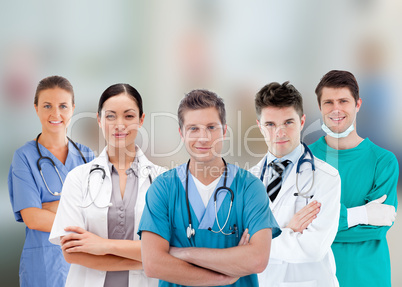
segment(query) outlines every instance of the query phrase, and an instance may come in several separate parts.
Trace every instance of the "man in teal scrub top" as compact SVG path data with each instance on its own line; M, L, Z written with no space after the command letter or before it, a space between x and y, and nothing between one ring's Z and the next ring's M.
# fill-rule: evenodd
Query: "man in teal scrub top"
M397 203L398 162L395 156L390 152L372 143L368 138L364 139L357 134L356 127L356 116L362 104L362 100L359 96L359 89L356 79L350 72L333 70L324 75L317 87L316 92L319 106L323 119L322 129L326 132L326 136L321 138L310 146L315 156L327 162L338 169L341 179L341 208L338 232L332 247L336 263L336 274L341 287L354 286L391 286L391 275L390 260L386 234L395 219Z
M158 286L258 286L257 273L264 271L268 262L271 239L279 235L280 230L269 208L269 202L263 183L250 173L234 165L226 164L221 155L223 141L227 130L223 100L214 93L206 90L194 90L183 98L178 109L179 131L190 158L188 162L159 176L147 192L146 203L139 228L141 238L143 267L147 276L161 279Z

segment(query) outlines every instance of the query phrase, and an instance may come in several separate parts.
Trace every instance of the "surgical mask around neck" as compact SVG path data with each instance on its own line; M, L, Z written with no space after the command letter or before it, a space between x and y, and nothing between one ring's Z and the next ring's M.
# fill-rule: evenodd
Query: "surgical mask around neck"
M330 129L330 128L323 123L321 127L324 132L328 135L334 138L340 139L338 138L344 138L348 136L354 129L354 120L352 123L344 132L340 133L336 133L331 130Z

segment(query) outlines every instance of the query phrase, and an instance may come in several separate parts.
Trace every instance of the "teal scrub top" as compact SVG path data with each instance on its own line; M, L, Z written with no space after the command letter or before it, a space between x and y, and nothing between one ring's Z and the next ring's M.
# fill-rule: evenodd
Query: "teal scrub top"
M65 261L60 247L49 242L49 233L30 229L26 226L26 238L21 256L19 273L20 279L20 286L39 287L64 286L69 268L69 264ZM49 193L39 172L37 165L39 154L37 150L35 141L29 141L15 152L9 172L8 179L8 184L10 199L16 221L23 222L20 212L23 209L33 207L42 208L42 203L60 200L60 196L55 196ZM68 172L77 166L83 164L84 162L80 154L72 144L68 141L68 147L69 151L64 165L49 151L39 143L39 149L44 157L49 157L53 160L59 171L61 177L64 182ZM53 166L48 159L40 160L43 175L51 191L60 193L62 189L62 184ZM78 147L88 162L94 158L93 152L86 146L77 143Z
M343 150L335 150L327 145L323 136L318 141L309 146L315 156L338 169L341 179L341 207L338 231L332 247L336 263L336 274L341 287L356 286L391 286L391 272L389 252L386 236L390 226L382 226L360 225L348 228L347 215L347 208L361 206L386 194L387 198L385 204L392 205L397 209L397 186L399 171L397 159L392 153L376 145L366 138L355 148Z
M214 202L213 195L205 209L201 199L194 191L195 185L190 174L189 179L189 197L192 223L196 233L191 239L187 239L186 230L189 224L184 183L185 185L185 164L184 164L159 176L148 190L146 197L146 205L143 212L138 233L141 237L141 231L149 231L159 235L168 241L171 246L182 247L227 248L237 246L241 236L247 227L251 236L261 229L272 228L272 234L273 238L277 237L281 232L279 227L269 207L269 201L263 183L250 173L233 165L228 164L228 180L227 185L234 191L234 200L229 220L223 232L229 233L237 229L235 233L228 236L221 233L214 233L208 230L210 226L214 231L219 230L215 217ZM225 222L228 214L231 198L230 192L219 192L217 198L218 208L218 218L221 228ZM233 286L258 286L257 274L241 277ZM180 286L160 280L159 286ZM223 176L217 186L223 186Z

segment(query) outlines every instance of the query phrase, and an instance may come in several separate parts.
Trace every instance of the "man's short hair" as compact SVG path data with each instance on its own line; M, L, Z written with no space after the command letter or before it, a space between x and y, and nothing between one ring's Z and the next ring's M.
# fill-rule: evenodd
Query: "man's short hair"
M331 88L348 88L355 100L356 105L359 98L359 87L356 79L353 74L347 71L336 70L332 70L323 76L317 86L315 90L317 96L317 100L320 107L321 107L321 103L322 91L324 87Z
M275 107L279 108L290 107L294 107L300 118L304 115L303 108L303 101L302 97L300 93L293 85L289 84L289 81L287 81L282 84L275 82L270 83L264 86L256 95L255 100L255 104L256 112L258 120L260 120L261 114L262 109L266 107Z
M188 110L193 110L204 109L213 107L217 109L221 123L224 126L226 123L226 115L225 106L222 98L221 98L215 93L207 90L200 89L193 90L187 94L185 96L181 101L179 105L178 112L178 116L179 126L181 130L184 123L184 113Z

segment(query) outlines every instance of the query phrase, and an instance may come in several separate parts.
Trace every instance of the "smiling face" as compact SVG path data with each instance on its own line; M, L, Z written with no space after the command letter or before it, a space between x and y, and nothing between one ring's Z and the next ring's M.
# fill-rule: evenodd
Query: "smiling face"
M139 114L140 114L138 106L134 99L130 96L124 93L111 97L103 103L101 115L98 114L98 123L102 130L104 136L107 142L108 148L126 148L132 150L135 148L135 140L139 129L142 125L144 120L145 114L140 117Z
M203 163L212 166L222 162L221 158L221 154L224 138L225 140L226 126L222 126L217 108L212 107L210 108L191 110L186 110L183 115L183 127L179 130L181 137L185 144L187 150L190 155L192 161Z
M320 102L320 110L322 114L323 120L328 127L332 131L336 133L342 133L353 124L355 123L356 116L361 106L362 100L360 99L356 102L349 89L347 88L332 88L324 87L322 90L322 94Z
M38 104L34 106L37 114L39 118L42 125L42 133L65 133L66 129L70 122L75 106L72 102L72 94L64 89L58 88L53 88L40 91L38 98Z
M261 110L261 115L260 119L257 123L263 136L264 136L269 152L278 158L280 158L292 152L300 143L300 134L305 122L305 114L300 118L294 107L285 107L281 108L277 107L266 107Z

